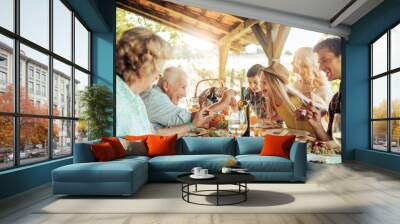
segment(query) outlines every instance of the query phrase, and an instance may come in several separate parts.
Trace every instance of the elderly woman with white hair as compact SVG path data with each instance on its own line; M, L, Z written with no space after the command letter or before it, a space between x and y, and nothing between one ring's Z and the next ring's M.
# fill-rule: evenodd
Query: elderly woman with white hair
M210 116L206 112L209 108L204 108L194 116L190 123L172 128L166 128L155 130L151 124L144 104L139 95L145 91L151 89L152 85L156 80L161 71L165 61L169 58L171 48L168 43L151 31L145 28L137 27L124 32L117 44L116 57L116 69L117 73L116 82L116 92L117 136L132 135L140 135L156 133L163 135L182 134L190 130L192 126L197 127L209 122Z

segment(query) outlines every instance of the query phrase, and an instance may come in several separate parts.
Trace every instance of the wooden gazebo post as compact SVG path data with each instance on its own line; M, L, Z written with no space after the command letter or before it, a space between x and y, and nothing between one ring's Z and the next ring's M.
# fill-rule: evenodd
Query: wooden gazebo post
M252 30L255 36L259 43L262 47L268 59L268 64L270 65L274 62L279 62L283 49L283 47L286 42L288 35L290 31L290 27L289 27L282 25L278 25L277 32L277 33L274 38L272 34L272 24L268 23L265 23L265 24L267 28L267 32L266 33L264 32L259 24L253 25Z
M225 73L228 56L230 47L230 42L224 44L220 46L219 47L219 76L218 74L219 79L225 82Z
M240 38L248 32L254 25L259 23L259 21L251 19L247 19L241 23L230 32L228 33L222 38L218 41L219 53L219 79L226 81L225 80L225 73L229 50L232 46L232 42Z

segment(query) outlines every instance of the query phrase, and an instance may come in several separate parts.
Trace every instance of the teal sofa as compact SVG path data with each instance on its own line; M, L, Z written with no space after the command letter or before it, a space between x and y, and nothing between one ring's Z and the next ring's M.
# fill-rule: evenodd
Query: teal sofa
M306 178L307 163L306 158L306 144L298 142L293 143L290 153L290 159L273 156L259 156L263 143L263 138L249 137L230 138L212 137L185 137L177 140L177 155L152 157L140 156L129 156L121 159L105 162L96 162L89 145L99 142L95 141L75 144L74 163L52 170L52 185L54 194L81 195L132 195L142 186L149 181L153 182L176 181L176 177L181 174L190 172L193 167L199 166L208 169L212 172L219 172L228 160L236 160L241 167L246 169L256 177L256 181L263 182L304 182Z

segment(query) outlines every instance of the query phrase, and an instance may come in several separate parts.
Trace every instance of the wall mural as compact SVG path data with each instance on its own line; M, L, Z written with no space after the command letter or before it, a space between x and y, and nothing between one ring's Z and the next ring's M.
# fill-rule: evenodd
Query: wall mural
M260 21L168 2L139 1L128 7L120 5L117 11L117 47L116 51L117 91L117 135L138 135L156 133L165 135L172 134L203 137L286 135L296 135L297 140L308 142L308 160L331 163L341 162L341 96L340 92L341 70L341 39L337 37L264 21Z

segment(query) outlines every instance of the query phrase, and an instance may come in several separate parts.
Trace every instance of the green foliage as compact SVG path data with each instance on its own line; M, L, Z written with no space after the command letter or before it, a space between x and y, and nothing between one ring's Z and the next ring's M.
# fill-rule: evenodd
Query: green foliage
M82 109L82 118L85 122L87 126L89 134L89 139L95 139L111 135L106 131L112 126L113 102L112 93L107 87L103 85L96 84L90 87L86 87L80 94L80 105L79 105Z

